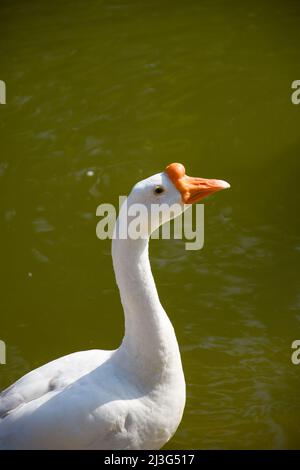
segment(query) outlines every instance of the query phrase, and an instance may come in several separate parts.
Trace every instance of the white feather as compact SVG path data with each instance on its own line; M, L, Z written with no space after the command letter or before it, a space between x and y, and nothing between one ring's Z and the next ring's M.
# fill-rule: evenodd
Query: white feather
M27 374L6 390L0 394L0 449L157 449L164 445L174 433L181 419L185 402L185 384L179 350L173 327L159 301L148 258L148 234L143 240L114 240L112 250L114 267L125 315L125 335L121 346L115 351L93 350L73 353L53 361ZM167 190L158 201L170 204L181 201L180 195L165 174L161 173L145 180L134 187L128 199L128 207L135 202L142 202L147 205L157 201L152 193L156 184L164 184Z

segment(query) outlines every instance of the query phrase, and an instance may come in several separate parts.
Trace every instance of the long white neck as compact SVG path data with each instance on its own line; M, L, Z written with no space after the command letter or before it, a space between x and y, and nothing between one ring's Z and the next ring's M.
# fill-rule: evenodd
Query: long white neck
M122 366L132 368L139 380L151 387L155 384L165 381L170 382L184 381L179 350L173 327L159 300L151 270L148 253L149 239L122 239L114 238L112 244L113 264L117 283L119 288L125 316L125 335L121 346L118 351ZM116 228L119 222L117 221Z

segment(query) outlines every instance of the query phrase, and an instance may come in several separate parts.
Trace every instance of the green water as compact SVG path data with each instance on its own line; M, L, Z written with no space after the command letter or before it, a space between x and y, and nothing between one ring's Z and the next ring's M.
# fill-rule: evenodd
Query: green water
M123 336L123 316L111 264L110 242L96 239L96 207L102 202L117 203L119 195L127 194L134 182L163 170L167 163L181 161L190 175L226 179L233 188L211 197L205 208L205 245L201 251L186 251L182 240L154 240L151 245L151 261L160 296L177 332L187 383L187 403L183 421L166 449L210 448L300 448L300 367L291 363L291 341L300 338L300 296L299 281L300 233L299 229L300 107L291 103L291 82L300 78L300 4L296 1L129 1L12 1L0 1L0 79L7 83L7 105L0 105L0 175L1 309L0 338L7 343L7 365L0 365L0 390L28 371L63 354L91 348L116 349Z

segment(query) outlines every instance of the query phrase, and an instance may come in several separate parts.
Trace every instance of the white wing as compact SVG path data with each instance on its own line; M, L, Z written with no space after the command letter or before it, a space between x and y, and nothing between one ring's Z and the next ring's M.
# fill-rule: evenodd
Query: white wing
M120 410L115 389L120 389L113 365L109 360L112 355L113 351L105 351L93 350L74 353L51 362L27 374L10 387L0 394L0 448L87 448L95 445L99 448L103 444L104 448L108 443L109 435L120 431L117 416L122 420L124 409L124 401L120 400ZM110 405L112 396L116 397L113 407L113 416L111 412Z

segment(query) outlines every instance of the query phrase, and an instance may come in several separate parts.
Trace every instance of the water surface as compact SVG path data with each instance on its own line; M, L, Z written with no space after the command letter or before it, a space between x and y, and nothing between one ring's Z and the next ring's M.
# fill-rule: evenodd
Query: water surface
M184 162L190 175L228 179L233 189L213 196L205 205L205 245L201 251L185 251L183 241L154 240L151 245L151 261L160 296L177 332L187 383L187 407L179 429L166 449L300 448L300 366L291 364L291 342L300 338L300 316L299 261L300 254L299 203L300 106L291 104L291 81L300 79L299 38L300 7L297 1L173 1L34 1L2 0L0 8L1 52L0 79L7 81L7 104L0 107L0 168L1 312L0 337L7 343L7 364L0 366L0 389L5 387L31 369L72 351L94 348L117 348L123 333L123 315L113 274L109 242L96 239L96 207L102 202L116 203L139 180L160 171L171 161Z

